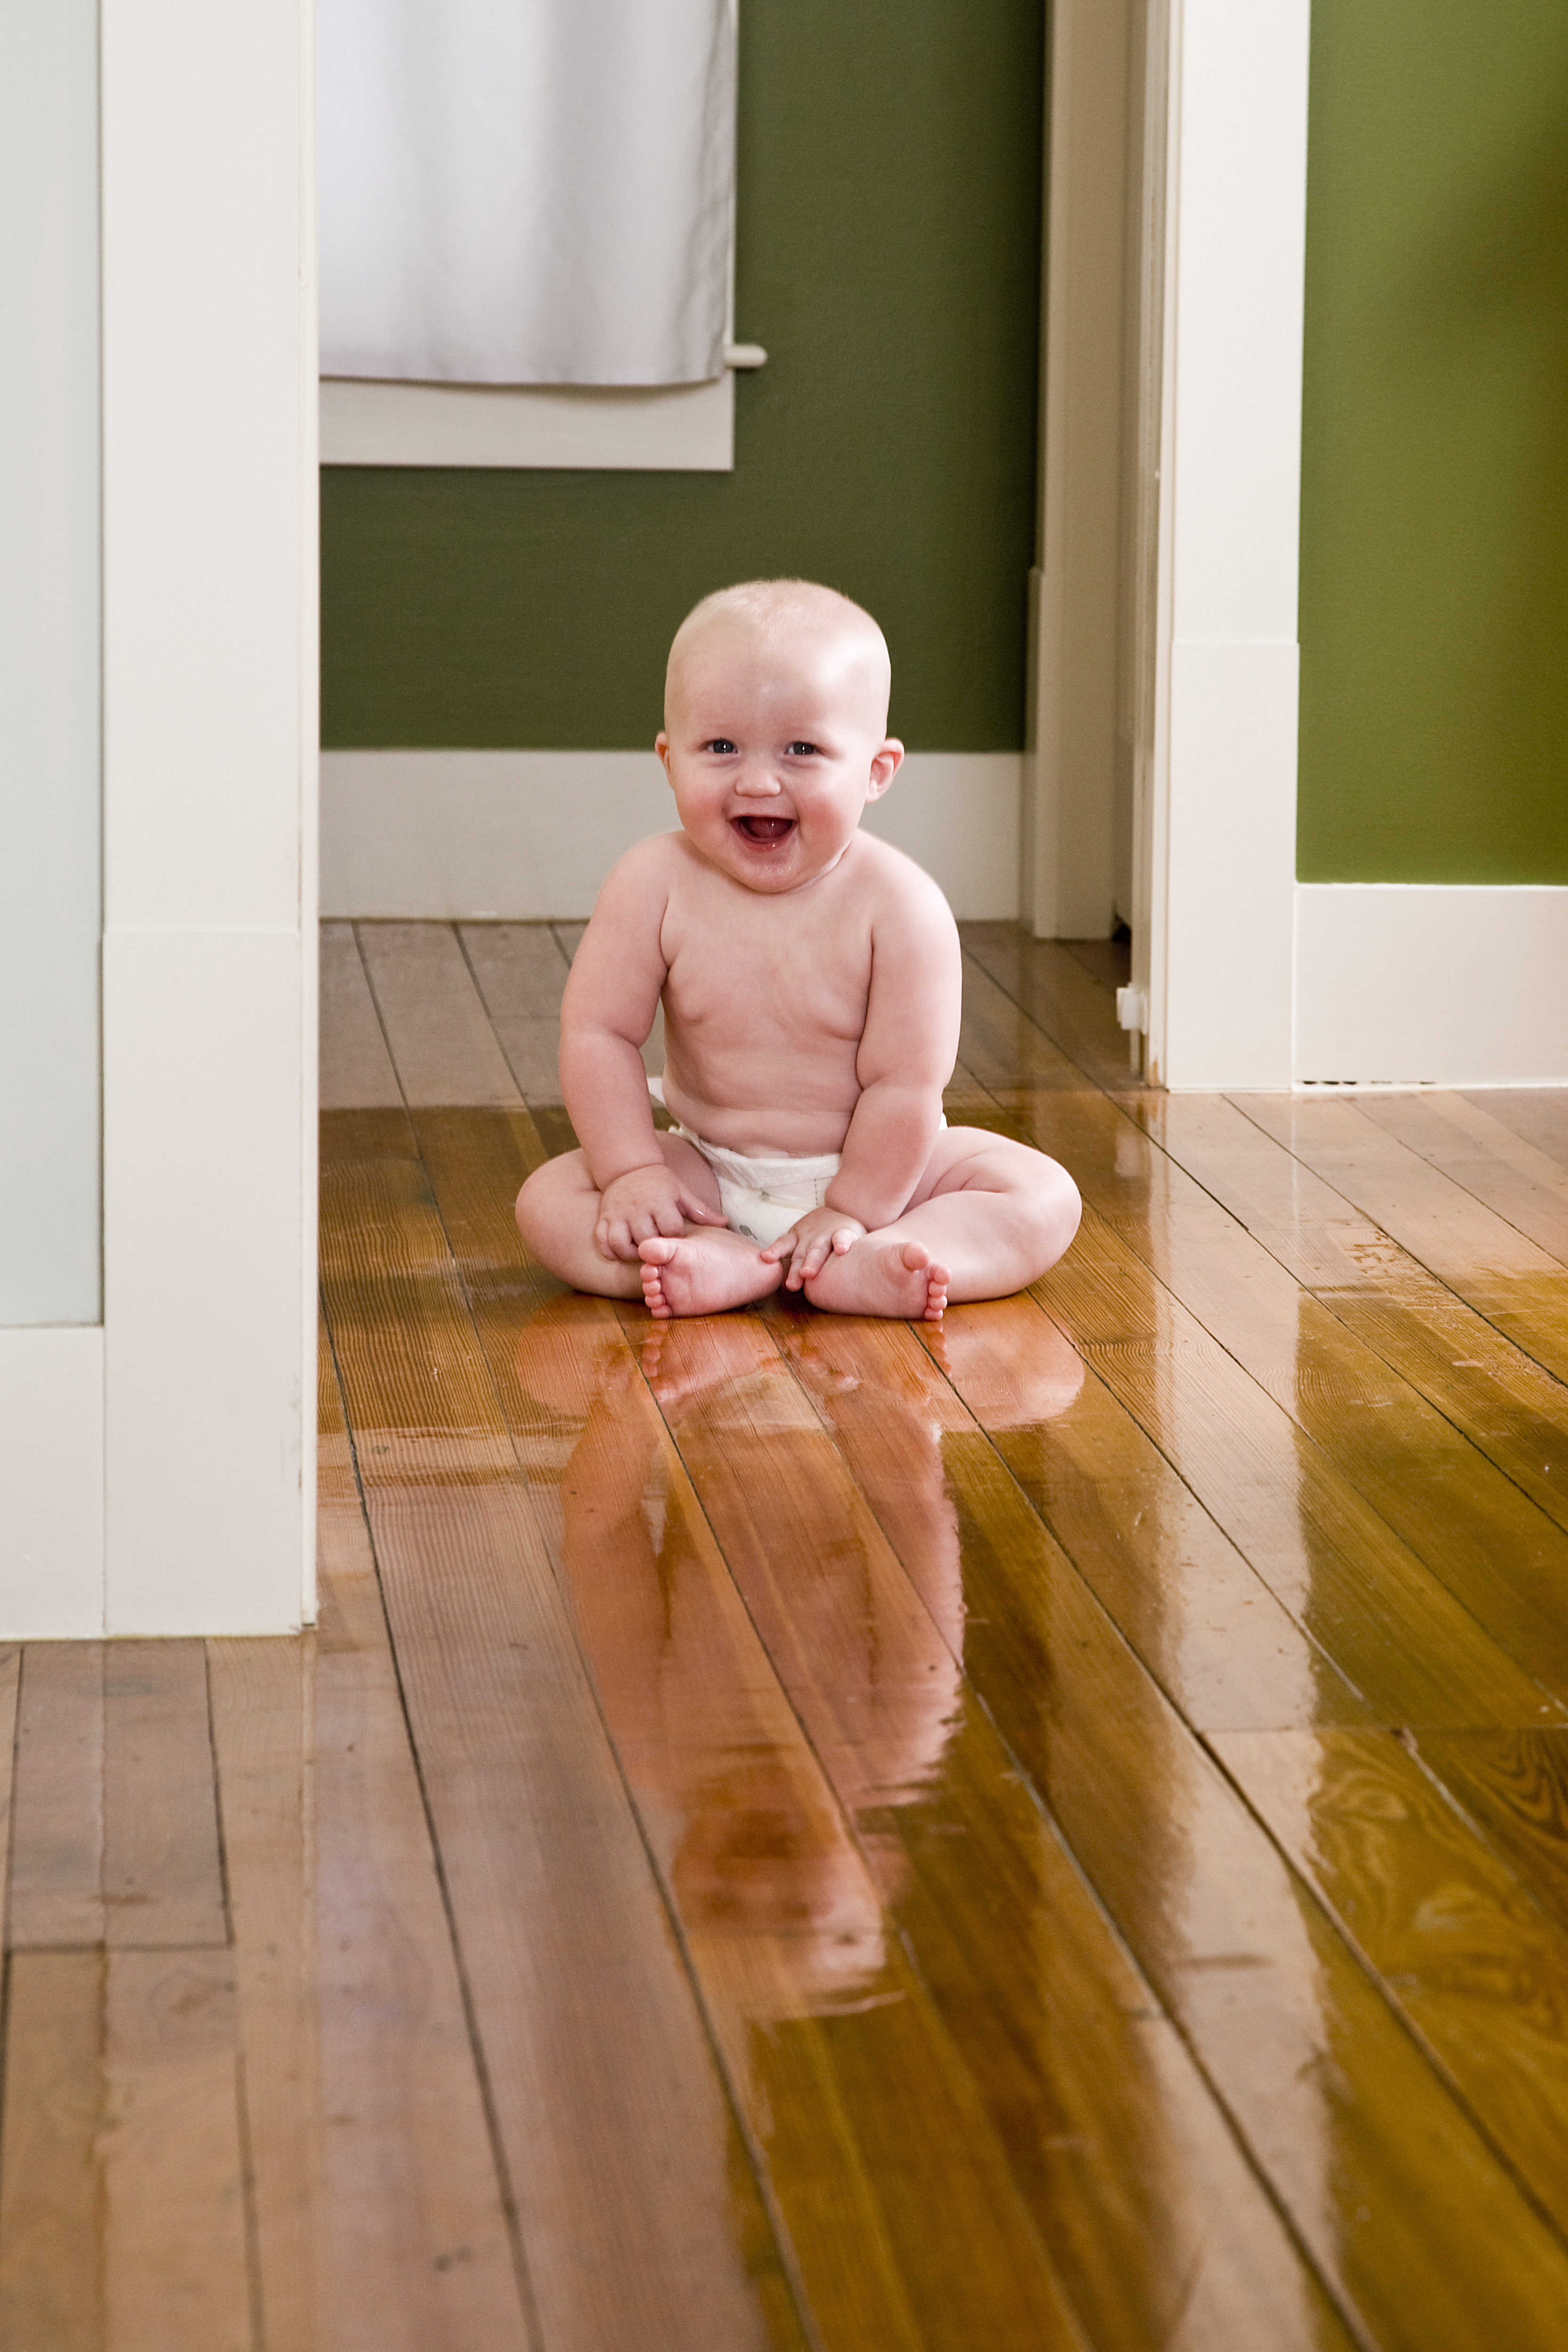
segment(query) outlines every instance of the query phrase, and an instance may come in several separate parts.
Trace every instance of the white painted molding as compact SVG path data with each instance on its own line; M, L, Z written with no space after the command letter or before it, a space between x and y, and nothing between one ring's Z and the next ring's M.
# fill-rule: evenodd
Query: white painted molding
M1124 323L1123 277L1129 177L1130 0L1057 0L1050 13L1048 176L1045 287L1040 541L1044 552L1030 614L1034 677L1026 898L1036 937L1108 937L1114 926L1118 708L1119 569Z
M321 754L321 912L329 918L568 919L586 917L609 866L638 839L673 825L673 805L662 770L652 751L340 751ZM1020 753L910 753L889 794L867 813L867 827L899 846L933 875L961 918L1013 919L1019 909Z
M96 1327L0 1328L0 1641L85 1638L102 1634L104 1623L103 1330Z
M1309 0L1173 0L1166 163L1162 631L1151 851L1150 1074L1171 1087L1285 1087L1292 1078L1291 956L1297 751L1297 614L1305 221Z
M102 0L105 1301L103 1631L128 1634L289 1632L311 1610L314 1543L313 1105L316 382L310 0L236 0L216 11L181 0Z
M1568 1085L1568 887L1298 885L1296 920L1296 1079L1298 1084L1434 1084L1450 1087Z
M712 382L658 387L481 386L322 379L320 388L321 463L340 466L729 471L733 466L734 376L729 370Z

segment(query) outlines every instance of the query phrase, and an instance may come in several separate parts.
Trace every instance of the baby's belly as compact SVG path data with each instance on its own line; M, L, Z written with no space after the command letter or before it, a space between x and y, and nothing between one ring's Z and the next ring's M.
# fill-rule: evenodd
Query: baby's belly
M858 1090L851 1073L845 1102L822 1101L821 1073L815 1073L816 1084L792 1089L788 1067L762 1076L722 1070L695 1070L671 1056L664 1074L664 1098L673 1118L707 1140L749 1155L812 1157L841 1151Z

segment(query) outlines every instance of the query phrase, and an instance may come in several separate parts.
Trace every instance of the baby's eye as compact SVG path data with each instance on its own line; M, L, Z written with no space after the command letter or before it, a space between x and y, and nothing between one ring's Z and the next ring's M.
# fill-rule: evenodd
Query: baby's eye
M814 743L800 740L790 742L787 748L787 756L816 756L818 747Z
M721 755L732 755L737 748L730 739L717 738L711 740L703 746L704 750Z

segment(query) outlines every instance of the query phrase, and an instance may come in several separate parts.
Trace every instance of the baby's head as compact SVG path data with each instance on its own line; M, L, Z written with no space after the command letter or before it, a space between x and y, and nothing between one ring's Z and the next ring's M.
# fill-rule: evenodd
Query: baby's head
M902 760L902 747L886 735L891 666L883 635L869 614L837 592L802 580L752 582L717 592L698 604L676 634L667 674L666 726L657 743L676 794L683 827L698 850L745 887L767 891L798 887L836 864L847 847L866 802L885 791Z

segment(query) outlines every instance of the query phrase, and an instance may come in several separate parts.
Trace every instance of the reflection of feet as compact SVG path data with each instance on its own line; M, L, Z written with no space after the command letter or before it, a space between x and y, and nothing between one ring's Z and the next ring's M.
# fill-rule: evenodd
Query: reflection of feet
M705 1323L700 1330L666 1317L642 1327L641 1368L645 1381L661 1407L672 1409L706 1397L727 1382L742 1380L777 1362L777 1353L767 1325L757 1316L737 1316L728 1320Z
M950 1270L932 1262L929 1251L918 1241L891 1242L872 1236L856 1242L847 1253L830 1256L821 1270L805 1284L805 1293L815 1305L830 1312L889 1317L938 1322L946 1307Z
M765 1264L753 1247L737 1247L731 1236L699 1232L681 1239L652 1238L639 1244L644 1298L651 1313L658 1318L717 1314L762 1297L776 1287L784 1269L773 1263Z

